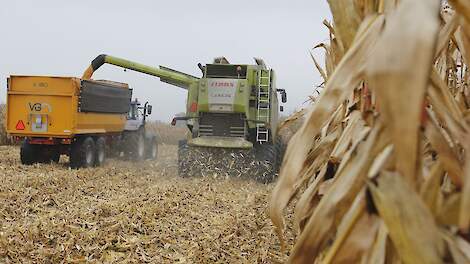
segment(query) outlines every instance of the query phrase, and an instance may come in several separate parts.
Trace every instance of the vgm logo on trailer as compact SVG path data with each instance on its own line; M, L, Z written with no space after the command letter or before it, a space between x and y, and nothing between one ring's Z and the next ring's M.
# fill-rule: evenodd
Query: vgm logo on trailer
M52 112L52 107L47 103L35 103L29 102L28 105L30 112L41 112L44 110L42 109L47 109L47 112Z

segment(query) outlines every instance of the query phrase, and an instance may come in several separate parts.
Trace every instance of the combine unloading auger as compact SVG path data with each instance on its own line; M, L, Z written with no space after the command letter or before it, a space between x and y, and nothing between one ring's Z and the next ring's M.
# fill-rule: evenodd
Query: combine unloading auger
M180 87L187 90L191 84L199 81L199 78L161 66L157 68L145 65L127 60L103 54L101 54L94 59L89 67L87 68L82 77L82 79L86 80L90 79L95 71L105 64L108 64L139 72L157 77L159 77L161 81Z

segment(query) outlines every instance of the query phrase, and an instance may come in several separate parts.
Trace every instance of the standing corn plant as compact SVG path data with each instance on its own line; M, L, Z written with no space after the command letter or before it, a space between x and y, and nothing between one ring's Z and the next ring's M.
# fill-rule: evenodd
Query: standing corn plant
M325 88L306 114L304 123L290 141L277 185L273 191L270 207L270 215L282 243L284 227L283 210L295 199L294 220L299 235L289 258L290 263L470 263L470 90L468 86L470 55L470 2L465 0L450 0L452 7L444 6L437 0L328 0L333 16L334 24L324 23L330 31L330 41L316 46L325 50L325 68L314 62L325 82Z

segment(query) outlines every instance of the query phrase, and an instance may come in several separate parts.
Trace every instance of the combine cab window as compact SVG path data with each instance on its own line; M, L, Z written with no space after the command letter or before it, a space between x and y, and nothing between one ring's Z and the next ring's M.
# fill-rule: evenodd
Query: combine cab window
M242 79L246 79L247 71L247 66L240 65L214 64L207 64L206 67L206 78L221 78Z

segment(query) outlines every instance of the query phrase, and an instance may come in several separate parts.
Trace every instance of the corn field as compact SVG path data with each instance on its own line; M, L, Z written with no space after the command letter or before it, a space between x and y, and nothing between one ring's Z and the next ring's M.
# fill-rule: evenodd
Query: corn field
M333 23L323 22L330 32L329 42L314 46L325 51L324 68L314 57L314 63L324 80L324 89L309 109L292 117L285 123L303 117L303 124L290 141L278 181L273 191L268 211L282 244L286 227L284 212L289 205L294 205L294 222L297 238L289 257L290 263L470 263L470 90L468 86L470 55L470 0L453 0L443 4L437 0L328 0L333 17Z
M6 105L4 104L0 104L0 145L4 145L12 143L11 142L7 135L6 130L6 122L5 124L6 118Z
M178 140L182 140L187 138L187 128L183 127L171 126L171 124L159 121L153 121L146 124L148 130L155 134L158 138L158 142L162 144L173 145L178 145Z

